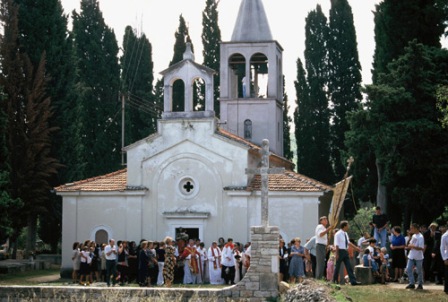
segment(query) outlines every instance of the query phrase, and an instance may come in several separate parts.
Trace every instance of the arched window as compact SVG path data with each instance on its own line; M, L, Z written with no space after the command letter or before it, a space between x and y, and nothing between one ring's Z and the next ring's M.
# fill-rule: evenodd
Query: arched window
M244 122L244 138L250 140L252 139L252 121L248 119L247 118Z
M183 80L179 79L173 83L172 92L172 111L175 112L184 112L185 110L185 84Z
M108 243L108 234L106 230L102 229L99 229L95 234L95 241L97 244Z

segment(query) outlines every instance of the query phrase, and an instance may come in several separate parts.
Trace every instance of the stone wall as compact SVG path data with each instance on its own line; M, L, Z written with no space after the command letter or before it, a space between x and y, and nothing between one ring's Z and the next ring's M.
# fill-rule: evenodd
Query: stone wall
M195 301L206 302L210 301L217 302L237 301L258 302L275 300L278 296L278 262L277 253L279 233L278 227L270 226L266 227L251 227L251 237L252 247L250 268L242 280L236 285L220 289L184 288L125 288L115 287L111 288L97 287L61 286L42 286L38 287L26 286L0 286L0 302L36 301L43 302L70 301L74 302L81 301L109 302L134 301L167 301L174 302Z

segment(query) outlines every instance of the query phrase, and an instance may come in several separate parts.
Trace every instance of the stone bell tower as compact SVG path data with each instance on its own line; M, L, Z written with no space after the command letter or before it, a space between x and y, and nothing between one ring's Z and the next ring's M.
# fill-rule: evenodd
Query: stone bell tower
M227 130L260 146L263 139L269 139L271 151L283 157L283 116L282 112L283 92L282 48L278 42L273 40L264 8L261 0L242 0L232 37L230 42L221 42L220 85L220 112L222 127Z

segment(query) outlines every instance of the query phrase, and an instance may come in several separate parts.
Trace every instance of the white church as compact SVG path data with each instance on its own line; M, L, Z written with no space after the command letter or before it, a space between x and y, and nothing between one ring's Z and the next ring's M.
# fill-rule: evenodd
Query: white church
M261 143L264 138L270 141L270 167L285 167L283 174L269 174L269 224L280 227L280 233L285 240L298 236L304 239L312 237L320 215L327 215L333 187L294 172L294 164L283 157L283 128L282 105L283 99L282 46L272 38L267 18L261 0L242 0L231 41L221 43L220 74L220 120L216 119L213 104L213 69L195 63L193 54L188 44L182 61L161 72L164 78L164 111L158 123L157 132L124 148L127 158L127 168L112 173L63 185L54 189L63 199L62 261L61 272L72 270L72 242L90 239L102 244L111 238L138 242L142 238L158 241L167 236L175 237L181 228L193 238L199 238L208 246L220 237L231 237L236 241L244 243L251 241L249 227L261 224L261 186L260 175L248 175L245 170L261 167ZM185 89L184 112L173 111L172 91L175 81L183 81ZM193 101L193 83L200 78L205 85L205 108L201 111L194 110Z

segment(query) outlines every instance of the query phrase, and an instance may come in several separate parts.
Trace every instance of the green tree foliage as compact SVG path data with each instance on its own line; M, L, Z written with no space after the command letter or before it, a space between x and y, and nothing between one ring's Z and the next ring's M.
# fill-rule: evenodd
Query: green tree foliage
M379 83L381 75L391 73L388 64L403 55L408 42L414 39L428 46L440 47L440 37L444 31L443 20L447 20L446 7L447 3L443 0L427 1L414 0L405 2L398 2L391 0L385 0L376 7L375 18L375 38L376 46L373 67L373 84ZM388 92L391 98L397 98L404 102L412 90L408 91L407 88L401 87L407 93L402 96L389 88L383 90L383 94L377 94L378 88L368 89L369 94L375 92L375 97L368 95L370 99L366 106L350 116L351 131L347 133L347 144L350 154L356 157L353 172L358 181L353 187L356 196L366 201L371 200L380 205L391 213L397 213L401 216L404 210L393 201L388 207L388 199L392 198L391 186L388 182L388 171L387 164L382 160L382 156L377 149L378 141L371 138L377 138L378 130L384 121L372 118L372 109L376 110L384 115L399 114L402 110L395 107L389 107L384 105L378 95L384 95ZM393 217L394 221L398 223L402 221L402 217ZM405 103L403 108L407 110L410 106ZM410 214L406 213L407 221ZM384 87L382 81L379 87ZM374 104L378 101L382 104Z
M298 158L298 170L299 172L323 182L332 182L334 178L330 161L330 131L329 127L330 115L325 89L326 89L328 73L328 55L326 46L328 38L328 29L327 20L322 11L320 5L317 5L316 10L310 12L306 19L306 26L305 31L306 35L305 50L306 72L299 67L296 88L298 106L295 120L296 124L296 134ZM300 61L297 65L301 65Z
M16 201L12 199L9 193L11 183L9 175L10 174L9 159L7 144L6 134L7 130L7 117L5 113L5 101L2 94L0 101L0 212L4 214L0 216L0 244L4 242L11 235L13 231L11 227L12 226L12 222L10 218L7 214L13 207L21 207L20 200Z
M440 120L442 124L445 128L448 127L448 86L444 85L446 86L440 86L437 91L437 107L440 111L442 115L440 118Z
M82 143L77 147L79 156L78 163L85 163L77 167L81 170L77 173L84 178L95 176L117 170L120 166L121 143L120 118L121 105L119 101L120 71L118 61L118 46L114 31L106 25L100 9L98 1L82 0L80 13L73 11L73 33L75 53L77 62L76 67L77 72L76 83L77 101L79 107L75 110L80 114L77 122L79 129L79 135Z
M186 49L186 43L189 42L191 43L191 40L189 36L189 31L184 18L180 14L179 21L179 26L175 34L174 54L169 66L171 66L183 60L183 55ZM185 88L185 83L179 80L173 84L173 111L183 111L185 110L184 106L185 98L184 92ZM193 50L193 44L192 46L192 52Z
M49 120L50 127L56 127L60 129L52 135L52 145L51 156L58 159L65 167L58 172L50 181L51 186L56 186L64 182L74 181L71 174L72 167L76 166L76 140L74 136L73 125L76 118L74 114L75 103L74 91L74 66L72 46L67 27L67 17L64 13L59 0L15 0L19 7L19 39L22 51L27 53L33 66L38 66L42 53L46 53L45 75L47 79L46 92L52 100L52 108L54 113ZM48 193L47 204L47 210L40 215L40 225L48 222L53 231L45 234L59 238L61 232L56 229L61 223L61 215L55 216L52 209L55 204L61 207L62 199Z
M289 115L290 106L288 104L288 96L285 91L285 85L283 85L283 92L284 90L283 97L283 106L282 104L283 110L282 108L283 114L283 150L284 148L283 156L288 159L292 161L293 157L293 153L291 149L291 135L290 131L291 127L292 119ZM285 81L282 82L285 83Z
M161 106L155 102L153 91L153 84L154 78L153 74L152 47L150 43L144 34L139 37L137 37L132 28L127 26L123 40L123 54L120 60L121 66L121 92L126 104L125 111L125 146L143 138L157 131L157 120L160 116Z
M446 84L448 80L448 51L429 47L417 43L415 39L405 50L405 54L389 65L387 73L379 75L377 84L367 86L367 91L369 98L367 105L368 110L353 115L354 124L362 120L366 121L365 135L375 155L376 162L382 169L380 181L387 189L389 200L388 210L394 224L399 224L403 220L406 227L412 221L424 224L440 215L446 203L444 196L444 188L448 182L448 133L442 127L439 121L440 116L436 108L436 89L441 84ZM354 139L365 134L354 127L349 136Z
M329 77L328 90L330 98L330 102L333 108L331 118L332 122L331 131L331 155L334 168L334 172L337 179L342 178L345 172L345 167L347 158L343 156L345 149L344 141L345 139L345 132L349 130L347 118L347 113L357 110L362 99L361 90L361 67L358 54L355 28L354 26L352 10L347 0L332 0L331 4L329 25L330 31L328 43L329 61Z
M220 110L219 95L220 77L219 79L220 61L220 54L221 32L218 23L218 11L217 11L219 0L206 0L206 6L202 14L202 22L203 28L202 32L203 54L203 65L211 68L216 71L214 78L214 110L217 117L219 117Z
M52 106L54 113L49 122L52 127L58 127L59 131L52 136L52 155L65 165L65 169L60 170L57 178L51 180L53 186L72 180L70 176L70 171L74 163L73 147L71 143L74 134L71 130L71 125L77 117L72 114L75 105L73 91L74 71L75 71L72 53L72 46L67 27L68 17L64 14L60 0L15 0L19 7L19 38L22 51L26 53L35 67L39 64L42 53L46 53L45 75L48 80L46 87L47 92L52 100Z
M4 0L2 4L1 19L4 30L4 35L0 49L2 73L0 77L0 83L4 90L5 98L5 111L7 115L7 126L6 137L9 154L10 178L9 193L12 199L16 200L20 199L23 203L22 207L13 209L7 214L13 223L12 241L17 240L18 233L24 226L28 226L27 245L27 251L30 252L35 246L37 220L38 214L45 213L48 193L51 188L49 181L51 177L57 174L57 170L60 166L57 160L50 156L51 146L51 136L56 129L49 126L49 121L52 115L51 102L45 88L46 84L45 71L45 57L44 53L38 65L34 67L26 53L20 52L17 6L10 0Z
M350 238L352 238L356 239L362 237L365 232L366 234L366 232L370 234L371 231L369 227L369 224L372 220L372 218L375 213L375 208L373 207L371 208L360 208L357 212L355 216L349 221L350 227L351 225L349 232Z
M297 149L297 169L299 173L307 174L312 171L311 157L312 153L317 151L311 143L313 139L312 133L308 130L311 128L311 122L309 116L311 109L311 104L309 96L309 88L306 79L306 73L302 62L299 58L297 61L297 78L295 82L296 98L296 108L294 114L295 134Z
M378 75L387 71L387 66L392 60L396 59L404 53L404 49L410 41L417 39L418 42L429 46L440 47L440 37L444 32L445 28L444 21L447 21L447 7L446 0L413 0L405 1L385 0L376 6L375 19L375 38L376 46L374 55L373 70L373 82L376 83Z

